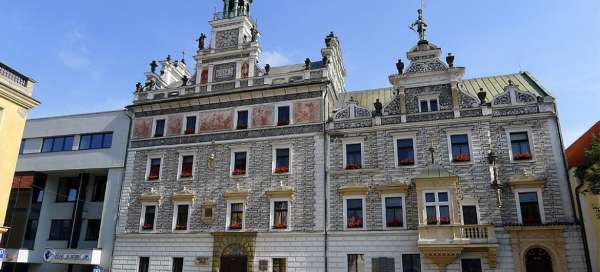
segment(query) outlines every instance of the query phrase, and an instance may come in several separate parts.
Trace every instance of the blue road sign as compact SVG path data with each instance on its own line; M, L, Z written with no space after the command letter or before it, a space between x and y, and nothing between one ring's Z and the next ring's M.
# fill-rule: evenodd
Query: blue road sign
M0 248L0 262L3 262L6 258L6 249L2 248Z

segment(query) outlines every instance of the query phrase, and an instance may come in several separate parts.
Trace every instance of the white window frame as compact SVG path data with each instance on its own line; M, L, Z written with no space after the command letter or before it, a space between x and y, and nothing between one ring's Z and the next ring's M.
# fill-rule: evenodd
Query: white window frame
M226 211L227 212L226 217L226 223L225 230L228 231L235 232L244 231L245 229L246 208L246 205L245 201L241 200L229 200L225 203L227 204ZM243 207L242 222L242 228L238 230L230 230L229 228L231 221L231 208L232 204L239 204L241 203Z
M347 145L352 144L360 144L361 146L361 169L365 169L365 162L364 164L365 159L364 152L364 139L362 138L348 138L342 140L343 150L343 169L346 170L347 164Z
M162 177L163 173L164 160L164 156L160 155L149 155L147 158L145 175L145 179L146 181L155 182L160 181ZM158 179L154 180L150 180L149 177L150 170L151 164L151 160L153 159L160 159L159 175Z
M359 231L366 230L367 228L366 200L366 196L362 195L351 195L347 196L343 196L343 216L344 230L353 231ZM361 199L362 201L363 226L362 228L348 228L347 215L347 200L351 200L354 199Z
M183 123L182 128L181 135L185 136L188 135L193 135L198 133L199 131L199 115L196 113L192 113L194 114L188 114L184 115L183 119ZM187 125L187 118L189 117L196 117L195 130L193 134L185 134L186 129Z
M381 195L382 205L382 215L383 223L382 221L383 229L386 230L390 230L407 229L406 214L406 194L402 193L393 193L389 194L383 194ZM403 226L401 227L387 227L387 216L386 209L387 211L386 202L386 198L394 198L397 197L401 197L402 199L402 214Z
M475 206L478 225L482 225L480 213L480 209L478 203L475 201L464 201L460 203L460 211L461 217L460 217L462 226L463 225L465 225L464 220L464 216L463 207L466 206Z
M278 127L277 126L279 125L277 125L279 121L278 119L279 107L289 106L289 112L290 116L289 119L289 124L288 126L294 125L293 110L293 103L289 102L284 102L286 103L280 103L273 105L275 106L274 111L274 119L273 117L274 122L274 126Z
M452 224L454 218L453 208L452 204L453 196L449 190L427 190L423 192L422 198L423 204L423 209L422 213L423 221L422 223L425 225L429 225L427 221L427 206L436 206L437 224L434 225L440 225L440 206L444 206L446 205L449 207L450 225ZM438 198L438 193L448 193L448 202L440 202ZM435 202L426 202L426 194L434 192L435 198ZM434 226L433 224L429 226Z
M234 114L233 130L238 130L237 127L238 116L238 112L243 111L247 111L248 113L248 120L247 127L245 130L251 129L253 127L251 126L252 120L252 108L250 107L241 107L235 109Z
M473 154L473 150L471 132L469 131L448 131L447 134L447 142L448 154L449 162L452 164L458 164L456 165L465 164L472 164L474 160ZM452 145L451 137L458 135L465 135L467 136L469 151L469 156L470 160L466 162L454 162L453 160Z
M185 233L190 231L190 226L192 210L192 203L188 201L177 201L173 203L173 212L172 231L174 232ZM186 225L186 230L176 230L176 226L178 217L178 209L180 205L188 205L188 219Z
M508 148L509 158L511 163L521 163L534 161L535 157L533 150L533 139L532 134L533 136L531 129L527 128L513 128L511 129L507 129L506 131L506 135L508 144ZM522 132L527 133L528 140L531 158L527 160L514 160L512 149L512 142L510 134L513 133L520 133L518 132L524 133Z
M157 116L153 118L153 120L151 134L151 138L163 138L167 136L168 126L168 120L167 116ZM163 135L162 137L155 137L156 127L158 119L159 120L164 120L165 122L164 128Z
M189 180L195 178L196 167L197 163L196 161L197 157L193 152L183 152L179 153L178 163L177 174L177 180ZM192 171L192 176L190 177L181 177L182 170L183 164L183 157L185 156L192 156L193 158ZM161 167L162 165L162 160L161 162Z
M230 159L230 168L229 173L230 177L248 177L249 173L249 171L250 165L249 167L250 152L248 148L236 148L238 149L233 149L231 150ZM235 153L239 153L242 152L246 152L246 170L244 175L233 175L233 172L235 164Z
M280 232L291 231L292 222L291 207L291 199L289 198L273 198L271 199L270 200L270 221L269 230L271 231ZM288 204L287 209L288 209L287 216L287 228L285 229L274 229L272 228L274 224L274 206L275 202L281 202L285 200Z
M440 106L440 104L439 95L420 95L422 96L418 96L418 103L419 113L428 113L432 112L431 109L431 100L437 100L438 108L437 112L441 111ZM421 103L422 101L426 101L428 106L428 110L427 112L423 112L421 107Z
M393 138L394 154L394 158L395 168L414 168L416 167L418 163L417 158L417 141L416 134L408 134L404 135L395 135ZM398 155L398 146L397 141L400 140L404 140L406 139L412 139L413 143L414 163L413 165L400 166L399 164Z
M156 224L158 216L159 204L160 203L154 202L143 202L142 205L141 214L139 222L139 232L142 233L156 233L157 231L157 224ZM146 209L149 206L155 206L155 213L153 225L153 229L151 231L145 230L143 230L143 226L145 217Z
M542 195L542 189L540 188L519 188L513 190L516 203L518 222L519 224L523 224L522 215L520 204L520 200L519 193L528 193L533 192L537 193L538 202L538 206L540 214L541 219L541 223L546 224L544 207Z
M286 144L284 145L273 145L272 148L272 173L278 175L284 175L291 174L292 172L292 158L293 154L292 153L292 149L290 144ZM288 149L289 151L289 162L288 164L289 170L287 173L283 173L279 174L275 173L276 165L276 153L277 149Z

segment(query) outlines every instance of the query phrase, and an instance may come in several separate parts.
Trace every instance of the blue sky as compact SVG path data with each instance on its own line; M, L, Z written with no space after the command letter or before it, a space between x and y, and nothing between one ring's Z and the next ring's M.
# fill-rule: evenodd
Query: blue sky
M39 81L33 93L43 104L30 112L30 117L37 117L117 109L130 103L135 83L142 80L150 60L164 58L168 53L178 58L184 50L189 64L200 32L210 33L208 22L215 8L220 9L222 0L170 1L113 0L79 1L0 0L3 26L0 30L0 60ZM427 0L425 14L429 24L428 39L443 49L456 55L456 64L467 68L467 78L517 72L523 70L532 72L557 98L565 142L570 143L600 118L600 1L594 0L510 0L494 1L460 0ZM253 14L261 30L264 63L281 64L300 63L307 57L319 60L324 35L334 30L341 40L347 71L347 89L358 90L389 86L387 76L395 71L394 62L416 43L417 36L406 27L415 19L419 0L375 0L371 1L313 0L292 1L270 0L255 0Z

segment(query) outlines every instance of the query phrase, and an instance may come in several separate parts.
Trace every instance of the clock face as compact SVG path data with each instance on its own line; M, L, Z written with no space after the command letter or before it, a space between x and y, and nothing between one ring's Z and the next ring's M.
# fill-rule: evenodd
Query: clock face
M216 33L216 47L217 49L221 49L237 47L238 43L239 31L239 29L232 29L230 30L220 31Z

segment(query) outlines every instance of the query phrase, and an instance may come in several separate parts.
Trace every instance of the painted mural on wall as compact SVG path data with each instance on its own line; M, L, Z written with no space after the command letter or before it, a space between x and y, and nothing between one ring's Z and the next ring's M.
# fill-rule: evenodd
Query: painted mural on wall
M294 111L294 123L298 124L305 123L311 123L320 122L321 118L321 108L319 100L313 100L311 101L307 101L295 102L293 107Z
M242 65L241 72L241 79L245 79L248 78L249 74L249 66L248 62L246 62Z
M168 123L167 136L172 136L181 134L182 130L183 121L181 120L183 119L182 115L172 115L168 117L167 125Z
M200 112L200 131L206 131L226 130L232 128L233 116L233 111L214 111L210 112Z
M203 71L202 69L201 76L201 84L207 84L208 82L208 69L204 69Z
M142 118L140 119L136 119L134 123L133 130L133 134L132 138L135 139L147 138L150 137L152 124L152 119L150 118Z
M252 127L262 127L269 126L273 125L273 117L274 107L271 105L264 105L260 106L257 106L252 108Z

